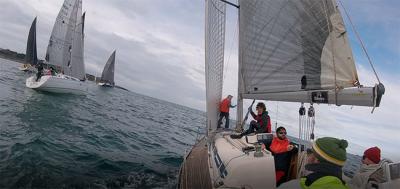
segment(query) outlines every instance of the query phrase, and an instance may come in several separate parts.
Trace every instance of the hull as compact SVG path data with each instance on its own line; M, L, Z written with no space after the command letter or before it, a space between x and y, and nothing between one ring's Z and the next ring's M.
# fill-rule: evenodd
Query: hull
M98 83L99 86L106 87L114 87L114 86L108 83L100 83L102 82Z
M17 68L21 71L26 71L24 72L30 71L31 72L35 71L35 68L33 67L29 64L24 64L21 66Z
M257 136L255 135L238 139L231 139L229 135L233 133L232 131L218 131L212 135L208 140L210 141L205 142L205 138L193 147L189 154L185 158L180 171L178 188L237 188L276 188L275 175L275 167L274 158L270 152L266 150L256 153L255 150L244 150L247 149L254 149L254 144L249 141L257 140ZM201 145L201 142L206 143L206 145ZM199 153L203 147L203 153ZM199 177L203 180L199 183Z
M36 76L29 77L26 81L26 86L29 88L37 90L55 93L62 93L77 94L82 95L86 94L87 90L85 83L75 78L69 76L63 75L52 76L50 75L46 75L41 77L37 82L36 80Z

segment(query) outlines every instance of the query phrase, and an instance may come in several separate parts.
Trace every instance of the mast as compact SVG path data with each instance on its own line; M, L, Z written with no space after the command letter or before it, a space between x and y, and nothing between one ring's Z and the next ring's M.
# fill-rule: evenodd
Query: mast
M240 43L238 43L238 85L237 104L237 114L236 121L237 119L235 131L236 130L241 132L243 128L242 122L243 118L243 97L242 95L244 90L243 87L243 78L241 72L240 73L241 68L240 59L241 61ZM238 10L238 41L240 41L240 1L238 1L239 5L237 6Z

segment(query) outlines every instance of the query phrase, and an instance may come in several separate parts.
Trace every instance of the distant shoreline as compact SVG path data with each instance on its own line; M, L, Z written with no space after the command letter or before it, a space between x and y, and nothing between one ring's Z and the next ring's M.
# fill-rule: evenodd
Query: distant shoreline
M23 64L25 63L25 54L21 53L18 53L14 51L12 51L8 49L4 49L0 48L0 58L6 59L9 60Z

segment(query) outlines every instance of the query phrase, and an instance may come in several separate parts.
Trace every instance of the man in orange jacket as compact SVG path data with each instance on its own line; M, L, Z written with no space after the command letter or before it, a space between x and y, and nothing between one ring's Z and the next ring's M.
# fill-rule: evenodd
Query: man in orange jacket
M293 150L294 146L290 144L289 140L286 136L287 133L285 128L283 127L278 127L276 130L276 137L274 137L270 146L270 151L273 153L274 157L275 164L276 178L277 186L278 186L286 180L289 167L288 163L290 160L290 155L288 152Z
M218 121L218 125L217 128L220 128L222 123L222 120L225 116L226 121L225 122L225 128L229 128L229 109L232 108L236 107L236 105L232 106L231 104L231 100L233 96L232 95L228 95L226 98L221 101L220 106L220 116Z

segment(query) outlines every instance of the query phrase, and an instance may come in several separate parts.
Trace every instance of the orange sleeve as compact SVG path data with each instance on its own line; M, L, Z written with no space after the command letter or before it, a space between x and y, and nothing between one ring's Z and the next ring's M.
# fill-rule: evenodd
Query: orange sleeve
M276 137L275 137L272 142L270 148L273 153L277 154L282 153L287 151L287 148L289 144L289 141L287 140L280 140Z

